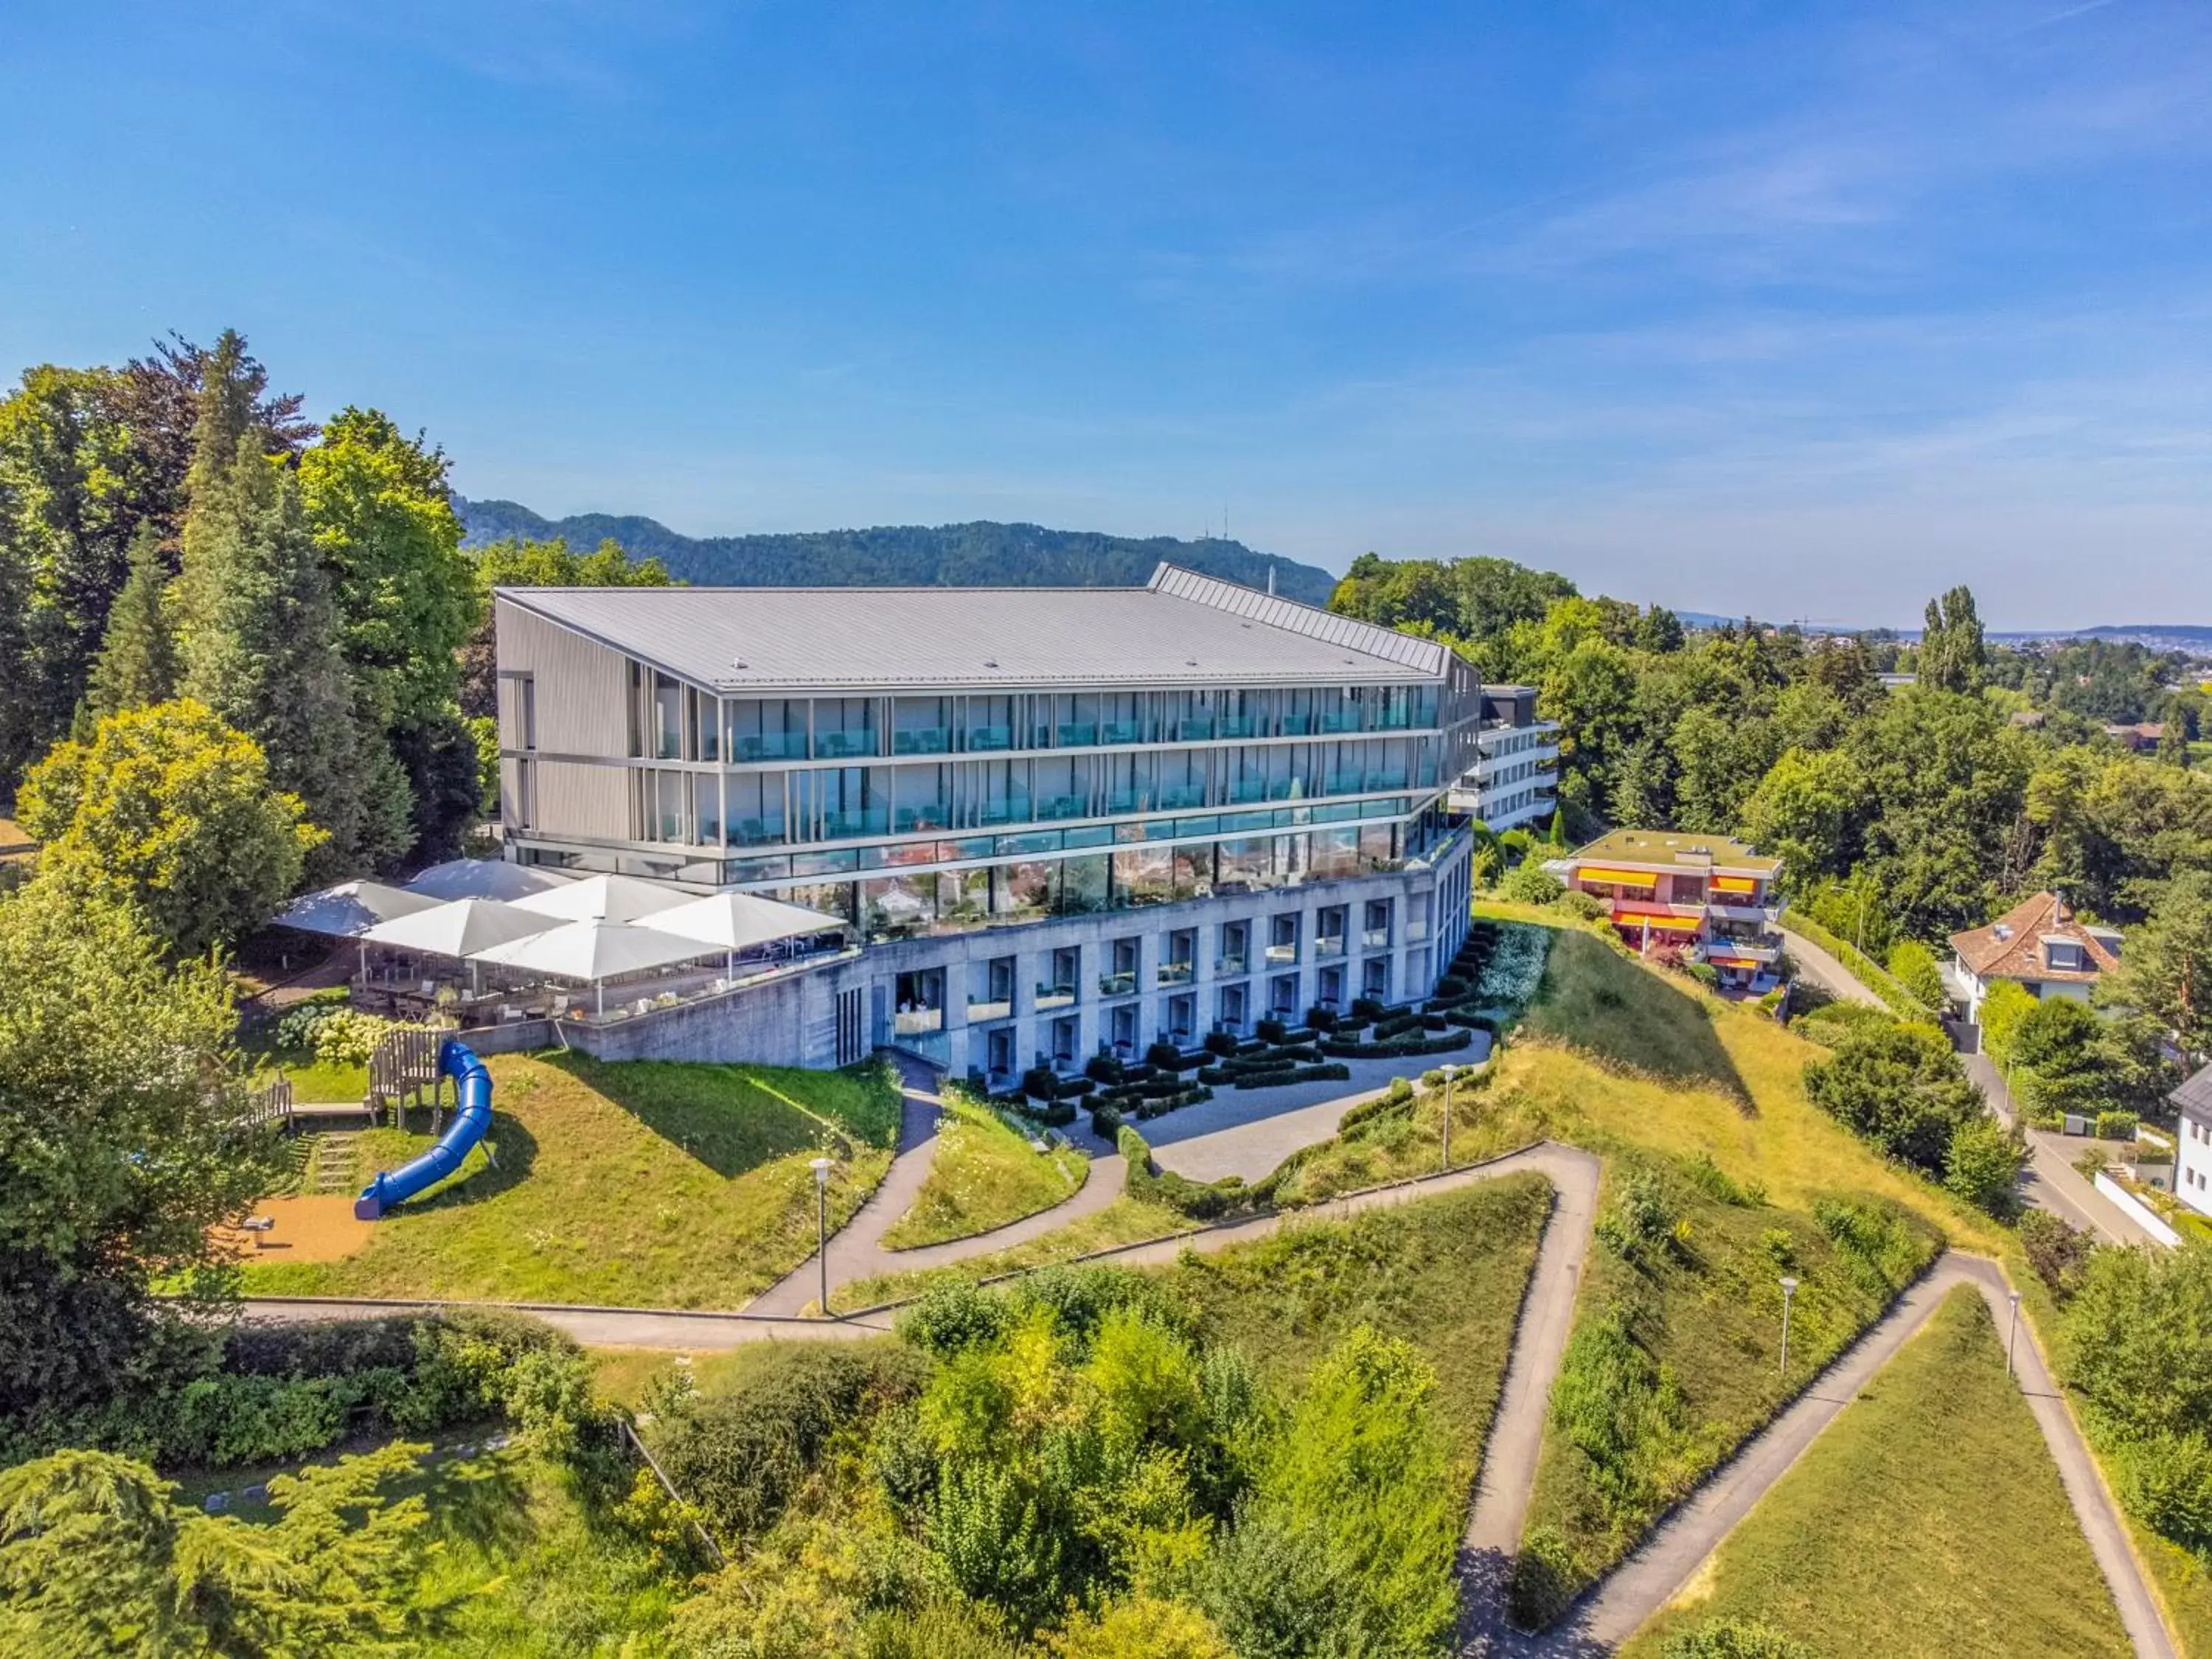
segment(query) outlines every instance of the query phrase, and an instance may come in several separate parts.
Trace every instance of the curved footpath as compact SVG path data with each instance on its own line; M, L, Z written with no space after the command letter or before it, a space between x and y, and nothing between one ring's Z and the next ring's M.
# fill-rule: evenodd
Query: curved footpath
M2002 1330L2008 1319L2008 1283L1996 1262L1948 1252L1887 1313L1806 1388L1795 1402L1659 1524L1624 1562L1551 1629L1534 1637L1512 1631L1493 1620L1472 1652L1498 1659L1585 1659L1614 1651L1687 1583L1734 1528L1928 1319L1954 1285L1969 1282L1983 1291ZM2059 1471L2062 1484L2109 1589L2138 1659L2176 1659L2176 1652L2116 1507L2029 1328L2015 1348L2015 1375Z

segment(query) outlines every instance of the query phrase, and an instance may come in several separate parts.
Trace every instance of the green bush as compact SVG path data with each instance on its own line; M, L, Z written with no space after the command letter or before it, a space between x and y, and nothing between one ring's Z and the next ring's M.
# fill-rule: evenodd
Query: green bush
M1611 910L1606 901L1596 895L1578 890L1565 891L1558 901L1558 908L1578 920L1588 921L1603 920L1610 915Z
M1323 1054L1345 1060L1400 1058L1452 1052L1467 1048L1472 1042L1472 1031L1464 1028L1453 1032L1431 1037L1401 1036L1370 1043L1338 1041L1324 1042L1320 1048Z
M912 1347L797 1342L773 1345L739 1386L723 1395L694 1398L682 1413L654 1424L655 1451L672 1482L721 1529L742 1537L757 1537L774 1523L836 1437L889 1406L918 1395L929 1371L927 1361ZM934 1337L946 1337L950 1322L941 1303L914 1318Z
M1518 865L1503 878L1497 890L1500 898L1510 902L1539 907L1554 904L1564 896L1565 890L1562 883L1542 869L1540 864L1531 861Z
M1932 1010L1940 1010L1947 1000L1941 972L1936 957L1927 946L1916 940L1905 939L1891 946L1887 963L1887 970L1914 998Z
M2095 1134L2097 1139L2133 1141L2136 1137L2138 1123L2136 1113L2123 1109L2107 1109L2098 1113L2095 1121Z
M1210 1183L1200 1183L1153 1164L1149 1146L1134 1129L1124 1124L1116 1133L1116 1145L1127 1164L1124 1191L1132 1198L1170 1207L1194 1219L1210 1221L1254 1206L1256 1192L1237 1176Z

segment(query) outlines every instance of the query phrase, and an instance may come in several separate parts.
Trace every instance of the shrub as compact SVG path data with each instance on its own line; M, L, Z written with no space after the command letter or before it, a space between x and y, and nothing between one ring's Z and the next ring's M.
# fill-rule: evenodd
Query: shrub
M1161 1041L1153 1042L1146 1050L1146 1060L1149 1065L1170 1071L1179 1069L1182 1063L1182 1052L1174 1043Z
M771 1344L769 1354L731 1393L700 1398L683 1417L657 1425L658 1455L675 1485L719 1527L738 1535L757 1536L772 1526L840 1431L891 1404L918 1396L928 1371L927 1362L912 1346L861 1348L831 1343ZM956 1308L948 1298L915 1322L916 1335L957 1341L966 1322L983 1317L970 1305Z
M1960 1125L1953 1133L1944 1156L1944 1183L1947 1189L1991 1215L2004 1218L2012 1215L2019 1206L2017 1186L2021 1167L2026 1158L2025 1144L1993 1119L1984 1116Z
M1071 1100L1056 1099L1030 1114L1042 1124L1053 1127L1063 1127L1073 1122L1077 1114L1076 1108Z
M1125 1191L1133 1198L1164 1206L1198 1220L1214 1220L1254 1204L1256 1194L1239 1178L1232 1176L1211 1183L1197 1183L1175 1172L1154 1166L1149 1146L1135 1130L1124 1124L1116 1134L1117 1149L1127 1161Z
M1927 946L1916 940L1904 939L1891 947L1886 964L1890 974L1915 998L1931 1009L1941 1009L1947 1000L1941 972L1934 955Z
M1711 964L1701 961L1684 960L1680 964L1682 973L1707 989L1717 989L1720 982L1718 970Z
M1510 872L1498 884L1498 892L1501 898L1511 902L1532 906L1546 906L1557 902L1565 892L1564 884L1534 862L1524 862Z
M2048 1211L2029 1207L2018 1217L2018 1234L2029 1266L2059 1302L2067 1301L2079 1286L2094 1242L2086 1231L2075 1229Z
M1232 1032L1217 1031L1207 1035L1202 1046L1208 1053L1223 1057L1233 1056L1238 1050L1238 1040Z
M1339 1023L1335 1011L1316 1005L1308 1010L1304 1022L1310 1030L1318 1033L1325 1033L1335 1030Z
M1084 1076L1100 1083L1110 1084L1120 1082L1123 1075L1123 1064L1111 1054L1094 1054L1086 1062L1084 1068Z
M1446 1003L1455 1002L1468 994L1473 988L1470 981L1453 974L1448 974L1438 980L1434 988L1434 995L1437 1000Z
M1599 896L1577 890L1565 892L1557 902L1559 909L1580 921L1593 921L1606 919L1611 913L1609 905Z
M1671 1250L1677 1218L1675 1211L1659 1177L1649 1171L1639 1170L1627 1176L1595 1225L1595 1237L1626 1260L1642 1262L1655 1261Z
M968 1348L996 1341L1007 1326L1004 1299L969 1279L953 1279L931 1288L898 1317L896 1328L900 1340L941 1359Z
M1534 994L1541 981L1552 936L1549 928L1518 924L1500 930L1497 945L1483 969L1476 994L1486 1006L1517 1008L1524 1006Z
M1090 1114L1091 1127L1093 1133L1103 1139L1110 1140L1115 1138L1121 1126L1122 1119L1119 1110L1113 1105L1103 1103L1093 1107Z
M1456 1051L1470 1045L1472 1031L1462 1029L1447 1034L1425 1037L1402 1036L1371 1043L1340 1041L1324 1042L1320 1051L1324 1054L1342 1059L1401 1058Z
M1260 1019L1255 1025L1256 1034L1262 1042L1272 1045L1280 1045L1286 1040L1288 1028L1281 1019L1270 1017Z
M368 1066L379 1042L386 1033L403 1029L403 1023L350 1008L331 1009L313 1024L310 1044L319 1063L333 1066Z
M2134 1112L2123 1109L2106 1109L2098 1113L2095 1119L2095 1135L2100 1139L2135 1140L2139 1120Z

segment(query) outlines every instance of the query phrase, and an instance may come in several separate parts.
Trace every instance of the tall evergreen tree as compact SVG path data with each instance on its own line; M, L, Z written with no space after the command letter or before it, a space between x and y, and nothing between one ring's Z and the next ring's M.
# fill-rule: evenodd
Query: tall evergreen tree
M151 523L144 523L131 543L129 576L110 611L100 656L94 666L88 694L92 712L100 716L165 702L173 692L177 675L174 650L163 600L171 577L161 551L159 532Z
M252 395L240 370L243 342L227 333L209 360L191 475L179 591L180 693L204 703L262 746L276 787L301 796L311 820L331 836L316 859L315 876L343 872L383 849L364 846L367 775L353 691L340 653L331 584L308 532L295 476L281 460L270 459L251 422Z
M1971 590L1962 584L1949 590L1938 599L1930 599L1926 609L1917 672L1918 681L1936 690L1978 694L1984 682L1987 663L1984 630Z

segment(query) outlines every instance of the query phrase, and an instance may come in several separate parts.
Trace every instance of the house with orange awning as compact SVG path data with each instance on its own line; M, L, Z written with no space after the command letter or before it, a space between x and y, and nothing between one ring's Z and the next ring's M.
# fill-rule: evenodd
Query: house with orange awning
M1714 967L1725 984L1746 986L1773 970L1782 949L1777 922L1782 902L1778 890L1783 863L1730 836L1686 832L1620 830L1544 866L1570 888L1605 900L1616 930L1641 953L1670 948Z

